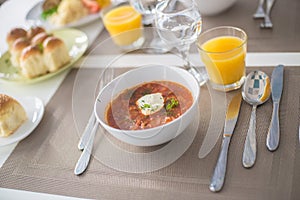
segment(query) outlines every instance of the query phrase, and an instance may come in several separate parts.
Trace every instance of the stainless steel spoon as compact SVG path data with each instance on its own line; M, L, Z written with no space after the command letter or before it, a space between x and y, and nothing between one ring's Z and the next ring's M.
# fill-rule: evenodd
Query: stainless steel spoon
M249 168L253 166L255 162L256 158L256 110L257 106L262 104L268 100L270 96L271 91L270 90L270 80L268 76L264 72L260 71L253 71L247 75L242 91L242 95L244 100L254 107L252 109L249 127L246 138L244 147L243 158L242 162L244 167Z

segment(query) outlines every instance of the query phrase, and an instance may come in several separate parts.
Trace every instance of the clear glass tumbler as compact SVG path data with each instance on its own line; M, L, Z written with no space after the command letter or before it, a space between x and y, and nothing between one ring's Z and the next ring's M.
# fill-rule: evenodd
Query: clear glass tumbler
M199 35L197 42L198 50L200 54L202 60L205 65L209 77L209 81L213 88L218 90L229 91L237 89L241 87L244 82L245 76L245 61L247 49L247 34L242 29L234 27L228 26L221 26L206 31Z

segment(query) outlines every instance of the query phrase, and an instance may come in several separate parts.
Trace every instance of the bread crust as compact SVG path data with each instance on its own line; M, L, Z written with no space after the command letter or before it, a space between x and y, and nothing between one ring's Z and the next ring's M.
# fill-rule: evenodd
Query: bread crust
M23 50L21 56L21 60L23 60L23 61L27 59L29 57L33 55L37 55L38 54L42 55L42 53L38 46L36 45L34 46L29 46L24 49Z
M36 35L32 38L31 43L33 45L38 45L43 44L44 40L49 37L52 36L46 33L47 32L43 32L41 33L40 33Z
M50 37L49 37L45 39L43 43L44 51L44 52L51 51L58 47L58 46L63 45L63 41L60 39L56 37L52 37L54 36Z
M19 102L13 98L9 96L4 94L0 94L0 137L6 137L14 133L24 122L27 118L25 110ZM9 119L10 116L12 119ZM15 120L11 120L13 119L17 119Z
M32 27L28 30L27 35L28 38L31 39L35 36L40 33L46 32L45 29L39 26L35 26L37 27Z
M12 47L12 51L21 51L25 48L30 45L30 41L26 38L20 38L18 39L14 42Z
M3 113L4 115L4 111L7 106L9 106L10 103L15 101L15 100L7 95L3 94L0 94L0 117Z
M11 30L8 34L6 40L10 48L12 45L17 39L22 38L26 38L27 36L27 31L26 31L22 28L15 28Z

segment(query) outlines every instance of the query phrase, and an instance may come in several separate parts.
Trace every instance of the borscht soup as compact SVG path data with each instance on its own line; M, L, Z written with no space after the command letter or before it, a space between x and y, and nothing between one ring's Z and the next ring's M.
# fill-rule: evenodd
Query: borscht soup
M167 123L179 117L190 108L193 103L193 97L190 91L182 85L171 81L152 81L143 83L128 89L123 90L117 97L110 102L106 109L106 122L112 127L123 130L137 130L153 128Z

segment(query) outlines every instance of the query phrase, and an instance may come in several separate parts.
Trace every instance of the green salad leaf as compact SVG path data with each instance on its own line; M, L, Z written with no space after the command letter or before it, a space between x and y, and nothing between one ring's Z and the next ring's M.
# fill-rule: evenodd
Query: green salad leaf
M58 8L58 6L56 6L52 8L47 10L43 11L41 15L42 19L46 20L46 19L52 15L57 12Z

